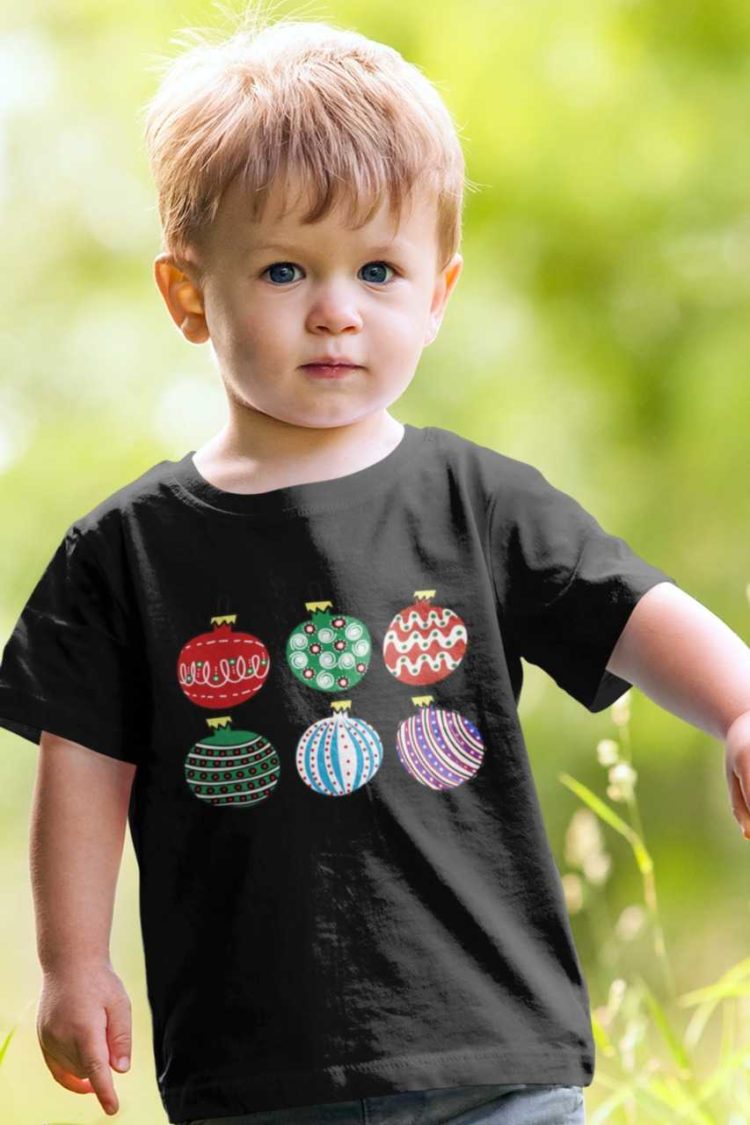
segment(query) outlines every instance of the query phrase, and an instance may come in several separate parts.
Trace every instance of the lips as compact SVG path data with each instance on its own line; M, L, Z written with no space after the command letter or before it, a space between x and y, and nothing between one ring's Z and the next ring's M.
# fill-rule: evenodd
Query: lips
M358 365L352 361L344 359L325 357L321 357L304 365L306 367L357 367Z
M303 369L307 371L311 376L322 378L342 378L347 374L359 369L359 365L339 362L333 363L312 363L303 365Z

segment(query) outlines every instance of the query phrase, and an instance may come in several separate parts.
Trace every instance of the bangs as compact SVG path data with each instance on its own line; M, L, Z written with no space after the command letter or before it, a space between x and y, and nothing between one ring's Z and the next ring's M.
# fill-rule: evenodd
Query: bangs
M283 20L259 30L241 31L222 44L201 43L172 62L147 110L146 141L158 191L164 250L187 257L191 246L204 249L225 190L239 176L252 219L258 220L270 202L283 205L285 214L311 200L301 221L312 224L338 208L352 230L365 225L386 200L396 226L416 194L434 197L440 266L445 265L460 244L462 199L466 181L463 153L451 116L434 86L393 48L326 24ZM293 195L292 182L302 184L301 194Z

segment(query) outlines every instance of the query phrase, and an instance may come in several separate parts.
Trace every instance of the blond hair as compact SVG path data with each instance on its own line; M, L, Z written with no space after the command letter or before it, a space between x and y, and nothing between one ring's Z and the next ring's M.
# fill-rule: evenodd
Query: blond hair
M454 123L437 90L415 65L406 62L397 50L354 31L288 17L269 24L258 5L250 5L231 37L211 43L211 33L188 29L187 39L194 47L176 58L157 61L164 77L145 109L145 141L157 192L164 250L186 261L191 247L200 251L227 185L238 175L244 179L251 219L257 219L267 199L291 173L312 189L313 205L302 220L313 223L341 202L348 203L347 220L357 226L368 222L385 197L396 220L415 188L435 197L439 270L446 266L460 244L464 187L475 186L465 176L464 156Z

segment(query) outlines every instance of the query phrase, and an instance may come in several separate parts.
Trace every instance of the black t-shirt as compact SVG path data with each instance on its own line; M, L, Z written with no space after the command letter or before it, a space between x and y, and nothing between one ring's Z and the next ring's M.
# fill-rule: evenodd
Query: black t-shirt
M157 1080L171 1122L453 1085L528 1083L590 1085L595 1068L588 993L571 934L562 886L544 826L517 711L524 659L540 666L589 711L601 711L631 686L605 669L615 644L638 598L656 583L675 580L640 557L533 467L440 428L407 426L400 442L383 460L346 476L253 494L229 493L205 481L189 454L160 462L71 525L27 601L3 653L0 669L0 724L35 743L44 729L137 766L128 818L140 873L140 906Z

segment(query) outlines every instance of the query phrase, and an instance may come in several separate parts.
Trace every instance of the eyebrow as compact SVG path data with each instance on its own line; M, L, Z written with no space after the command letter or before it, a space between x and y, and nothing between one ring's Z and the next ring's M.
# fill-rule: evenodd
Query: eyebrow
M253 254L263 253L269 251L277 251L294 254L303 252L299 247L295 247L289 244L279 243L268 243L255 246L251 244L248 249L248 253ZM408 248L408 244L404 242L394 241L390 243L384 243L369 247L368 253L377 254L392 254L405 252Z

